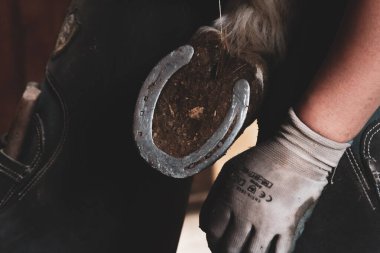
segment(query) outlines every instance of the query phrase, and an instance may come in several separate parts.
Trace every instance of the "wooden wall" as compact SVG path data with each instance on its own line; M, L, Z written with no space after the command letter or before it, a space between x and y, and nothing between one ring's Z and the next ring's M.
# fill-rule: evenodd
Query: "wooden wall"
M69 3L69 0L1 0L0 3L0 134L7 130L20 94L28 81L41 81L43 77L45 65L52 49Z

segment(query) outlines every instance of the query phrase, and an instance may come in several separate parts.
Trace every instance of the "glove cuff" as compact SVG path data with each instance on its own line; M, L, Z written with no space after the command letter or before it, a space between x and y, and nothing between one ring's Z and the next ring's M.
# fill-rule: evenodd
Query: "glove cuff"
M350 146L350 143L340 143L329 139L315 132L303 123L297 116L292 108L289 109L289 121L282 125L276 140L304 159L313 164L326 171L331 172L332 168L337 166L346 149Z

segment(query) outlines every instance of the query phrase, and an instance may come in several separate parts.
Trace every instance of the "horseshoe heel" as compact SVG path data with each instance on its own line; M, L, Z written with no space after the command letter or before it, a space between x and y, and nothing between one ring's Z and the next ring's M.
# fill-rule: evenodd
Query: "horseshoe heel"
M223 121L216 131L206 142L202 147L188 155L180 158L174 157L164 152L155 145L152 136L152 128L154 112L156 105L162 90L171 76L184 66L189 63L193 56L194 50L192 46L186 45L177 49L161 60L151 72L145 81L143 85L136 105L134 123L134 136L136 143L141 155L151 166L167 176L178 178L185 178L193 175L208 167L226 152L227 148L232 144L243 124L246 117L250 98L250 87L248 81L242 79L236 82L233 90L231 107Z

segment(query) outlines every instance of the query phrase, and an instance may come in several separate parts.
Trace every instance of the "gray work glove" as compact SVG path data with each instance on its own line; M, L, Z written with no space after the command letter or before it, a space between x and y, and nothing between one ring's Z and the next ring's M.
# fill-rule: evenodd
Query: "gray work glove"
M289 112L289 119L281 128L277 135L266 142L260 144L229 161L223 168L202 208L200 218L200 227L206 233L209 246L212 252L235 252L264 253L268 251L272 241L276 237L275 253L288 253L292 251L296 240L302 232L304 223L311 212L328 181L327 176L338 163L349 144L345 143L338 143L321 136L310 129L300 121L292 109Z

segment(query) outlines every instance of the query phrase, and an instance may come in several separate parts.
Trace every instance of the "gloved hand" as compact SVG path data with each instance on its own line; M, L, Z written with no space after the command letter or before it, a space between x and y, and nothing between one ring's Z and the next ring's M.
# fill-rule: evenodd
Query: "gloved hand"
M328 182L327 178L333 167L337 165L345 150L350 145L346 143L338 143L321 136L310 129L300 121L292 109L290 109L288 122L284 123L276 136L234 158L225 165L212 188L202 208L200 218L200 227L206 233L209 246L212 252L237 252L264 253L268 251L271 244L276 242L275 253L288 253L292 251L296 240L302 232L304 223L310 214L324 188Z

